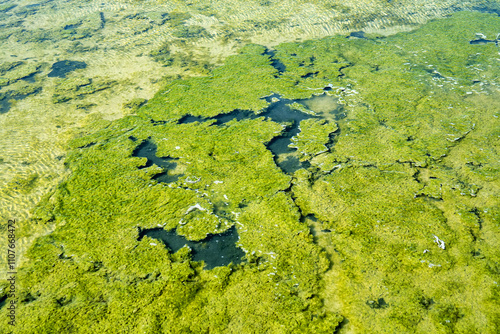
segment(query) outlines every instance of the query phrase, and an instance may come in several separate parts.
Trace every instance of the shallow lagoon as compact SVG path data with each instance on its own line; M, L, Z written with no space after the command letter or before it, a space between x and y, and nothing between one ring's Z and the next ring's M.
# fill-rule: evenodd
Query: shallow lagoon
M61 41L66 53L77 52L89 66L67 73L67 78L48 77L51 65L62 59L79 59L67 56L33 67L30 59L10 76L2 91L20 90L21 76L29 75L27 85L44 83L41 91L13 104L1 121L13 130L28 122L21 112L28 109L41 126L24 126L30 136L42 130L45 137L73 141L58 153L40 151L43 146L34 141L19 158L8 152L24 150L11 138L1 162L20 163L1 195L13 203L6 214L18 213L22 219L20 248L23 255L18 331L28 331L43 318L46 331L86 331L90 324L112 324L131 331L160 332L175 325L179 331L268 332L298 331L303 332L497 332L498 299L498 152L495 145L498 113L497 50L495 43L470 43L479 31L492 41L498 32L498 23L493 17L461 12L441 25L439 20L407 35L403 34L387 38L372 33L377 23L363 21L363 15L374 9L358 3L321 12L356 18L344 24L350 29L337 38L242 48L249 41L237 42L238 57L222 58L213 71L198 54L184 53L182 44L157 45L155 74L145 71L124 80L125 67L120 73L100 70L95 56L100 44L94 37L113 36L111 29L130 32L124 37L106 40L109 64L123 56L109 50L143 43L135 58L127 57L127 65L149 59L147 42L156 39L159 31L174 29L176 38L195 38L200 48L220 33L220 26L202 16L152 12L132 16L101 5L96 13L87 7L73 23L66 20L46 35L16 31L7 41ZM203 269L184 247L174 253L148 237L137 240L137 227L152 230L161 225L194 240L236 229L247 261L235 267L217 266ZM301 36L332 36L336 24L310 24L306 19ZM0 10L25 18L56 7L21 5ZM330 123L313 122L306 110L290 114L290 109L273 97L307 106ZM278 21L245 22L268 32L286 28ZM431 5L436 13L446 13L442 6L453 6L453 0ZM305 6L300 16L311 14L311 21L325 18ZM172 75L155 86L146 81L160 77L159 73ZM249 30L231 27L226 36L235 36ZM262 121L266 108L274 109L275 116ZM388 30L397 17L388 8ZM65 161L68 170L63 173L53 161ZM88 114L77 126L67 121ZM417 29L418 13L410 24L406 29ZM246 74L262 69L257 81ZM60 106L42 106L55 97ZM273 34L259 36L262 45ZM130 88L141 78L142 89ZM196 203L205 210L188 211ZM244 86L260 93L253 97ZM237 13L250 3L233 8ZM304 217L317 216L314 224ZM299 120L305 122L298 133Z

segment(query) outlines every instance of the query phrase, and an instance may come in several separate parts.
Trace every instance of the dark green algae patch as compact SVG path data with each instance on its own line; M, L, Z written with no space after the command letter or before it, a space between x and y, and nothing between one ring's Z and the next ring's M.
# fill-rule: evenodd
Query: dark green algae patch
M273 55L285 67L275 68L265 47L250 44L208 76L172 81L133 115L111 122L103 121L83 130L65 161L72 174L56 191L43 199L33 214L33 223L56 223L55 232L37 239L26 255L31 259L19 271L19 296L16 332L23 333L38 327L40 332L249 333L331 333L337 331L419 333L497 333L500 329L500 238L498 114L498 50L494 44L476 45L468 43L479 31L489 38L500 31L500 19L495 15L464 12L443 20L432 22L415 31L384 38L347 39L341 36L314 41L278 45ZM301 100L326 92L337 99L345 117L330 115L303 120L293 142L309 166L286 174L277 166L267 145L291 125L262 116L230 120L217 126L217 120L178 122L188 115L205 119L243 109L259 115L271 102L262 97L278 94L282 99ZM244 262L203 269L203 262L194 261L188 246L172 252L147 235L138 239L138 228L171 230L193 242L236 229L240 239L235 244L245 252ZM155 156L173 159L177 178L162 183L154 177L169 169L138 153L138 147L148 141L156 146ZM303 218L313 214L325 232L317 244ZM313 104L291 104L304 113L318 113Z

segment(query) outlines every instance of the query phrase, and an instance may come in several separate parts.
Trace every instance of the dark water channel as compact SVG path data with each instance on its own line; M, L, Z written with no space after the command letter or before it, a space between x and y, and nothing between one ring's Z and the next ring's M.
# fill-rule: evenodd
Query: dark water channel
M286 67L279 59L275 58L274 59L275 53L275 52L276 51L267 49L264 53L266 55L270 56L271 64L275 69L277 69L279 74L281 74L286 71Z
M261 113L257 114L251 111L238 109L226 114L222 114L209 118L187 115L179 120L179 124L216 120L215 125L221 126L233 120L239 121L247 119L255 119L259 117L266 117L277 123L284 124L286 127L280 136L275 137L267 144L267 148L272 152L275 158L275 162L286 174L292 174L297 170L311 166L308 162L300 162L295 153L297 149L288 147L291 143L291 138L297 135L300 131L299 126L301 121L312 118L337 120L345 117L342 107L336 104L335 99L328 95L324 94L307 99L294 100L281 98L277 93L264 98L270 105ZM289 105L295 102L314 111L318 111L316 115L308 114L292 108Z
M175 230L167 231L162 228L146 229L139 229L138 242L145 236L161 241L166 247L174 253L186 245L191 248L192 261L204 261L205 265L204 269L213 269L214 267L230 265L230 263L237 264L242 262L242 258L246 253L235 245L239 238L235 227L234 226L222 234L208 235L207 238L197 242L188 240L184 237L177 234Z
M6 305L7 295L6 293L3 297L0 297L0 309L4 306Z
M497 45L498 45L498 40L493 40L481 39L477 39L469 42L470 44L475 45L481 45L489 43L493 43Z
M146 165L139 168L144 168L152 166L154 164L164 169L164 172L155 175L153 178L159 182L169 183L177 181L182 174L171 175L167 172L170 170L174 170L178 164L173 161L178 159L167 157L156 157L157 146L153 142L146 140L137 147L134 151L132 156L139 157L143 157L147 158Z

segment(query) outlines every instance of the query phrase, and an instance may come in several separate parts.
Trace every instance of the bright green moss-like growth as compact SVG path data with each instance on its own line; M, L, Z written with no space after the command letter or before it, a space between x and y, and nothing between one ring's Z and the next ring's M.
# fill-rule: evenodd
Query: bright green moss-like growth
M38 238L27 253L29 260L19 271L18 333L38 328L42 332L249 333L332 333L341 327L351 332L440 333L496 333L499 329L499 228L498 181L493 177L498 169L498 115L494 85L498 85L497 48L468 44L478 30L488 35L500 29L499 17L469 12L431 23L413 32L380 39L348 39L340 37L277 46L274 57L286 65L286 71L277 71L264 47L252 43L205 77L172 80L134 114L112 122L97 120L72 141L65 163L72 172L70 177L42 200L34 212L34 222L55 224L55 232ZM219 123L211 117L238 109L261 113L268 104L264 98L274 93L296 101L323 93L326 87L325 110L304 103L316 117L302 121L292 144L312 166L286 176L277 166L268 147L284 131L282 124L259 116ZM234 227L238 230L239 245L246 253L244 263L205 270L202 262L192 262L189 247L172 253L157 240L147 237L138 240L139 229L162 228L175 231L193 241ZM92 80L72 78L60 81L54 97L62 101L96 90ZM145 141L156 145L156 156L176 163L169 172L136 153ZM160 173L171 172L179 177L170 183L161 182ZM182 118L186 115L200 116L191 123ZM477 88L474 77L485 84ZM309 230L314 221L315 235Z
M290 178L281 173L263 144L279 133L280 125L261 118L239 122L233 121L222 127L196 123L181 125L170 123L155 125L142 117L130 116L104 126L100 131L73 141L74 150L67 159L67 164L76 171L36 212L41 221L51 219L59 226L56 232L40 240L32 249L29 257L45 259L21 275L27 287L23 293L39 297L22 307L21 331L30 327L38 316L47 320L45 328L85 332L120 327L132 331L138 328L153 328L201 331L273 331L291 328L301 332L311 325L308 319L317 315L314 327L335 328L342 318L322 310L322 302L316 295L320 288L319 275L327 269L328 260L312 242L308 230L299 221L300 216L290 197L281 191L289 187ZM178 232L192 240L202 239L209 233L220 233L236 223L240 236L240 246L255 257L245 265L223 274L221 268L204 273L199 264L191 263L187 247L172 255L156 240L145 238L138 242L138 227L151 228L160 225L168 229L177 228ZM149 137L158 147L157 156L173 156L183 169L184 177L169 185L158 183L150 178L161 171L156 165L140 169L145 159L132 156L135 149ZM76 323L69 319L87 307L94 308ZM52 284L44 288L42 278L48 276ZM123 316L138 313L133 319ZM283 214L275 215L278 207ZM179 321L184 313L186 320Z
M139 108L147 102L147 100L143 98L135 98L123 104L123 109L132 113L133 112L137 111Z
M299 149L300 159L303 160L309 159L314 156L327 151L327 147L324 145L328 143L330 134L337 130L336 124L327 123L325 120L310 119L301 121L300 126L301 131L297 136L292 138L292 143L290 147Z
M269 56L263 55L265 47L255 45L244 48L239 55L228 58L225 66L215 69L209 77L192 78L181 81L175 81L169 84L150 101L142 112L156 120L163 120L175 118L188 114L197 116L210 117L223 113L227 113L235 109L246 109L256 111L263 109L268 103L261 99L264 96L270 95L274 92L279 93L283 84L289 87L289 84L276 80L277 70L270 65ZM260 83L252 86L248 83Z

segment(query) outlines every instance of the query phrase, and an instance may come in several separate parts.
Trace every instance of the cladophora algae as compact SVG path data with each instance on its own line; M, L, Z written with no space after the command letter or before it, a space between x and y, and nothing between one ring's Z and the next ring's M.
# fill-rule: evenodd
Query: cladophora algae
M247 119L255 119L261 117L265 117L275 122L283 125L284 129L280 136L273 138L266 146L274 155L276 164L286 173L292 174L299 169L311 167L307 161L300 161L296 155L292 155L297 151L297 148L291 147L292 139L300 133L300 122L304 120L315 118L320 119L338 120L346 117L342 106L336 103L336 99L324 93L314 96L308 99L289 99L283 98L278 94L273 94L263 98L270 105L258 113L248 110L234 110L228 113L218 115L208 118L203 118L198 116L186 115L179 119L178 124L186 124L196 122L215 121L211 124L220 126L232 121L241 121ZM300 109L307 109L309 113L292 107L296 102ZM338 135L341 131L336 131L334 135Z
M4 93L0 93L0 114L7 113L10 109L12 100L22 100L28 96L32 94L34 94L38 93L41 89L41 87L29 87L31 88L27 89L25 94L22 93L22 91L8 91Z
M334 98L323 93L308 99L302 99L294 100L281 98L277 93L264 98L269 103L268 107L258 114L248 110L238 110L208 118L187 115L179 119L178 124L187 124L197 122L210 122L214 125L221 126L232 121L242 121L246 119L255 119L261 117L265 117L277 123L282 124L285 128L281 135L272 139L266 146L274 154L276 163L285 173L292 174L299 169L311 167L308 161L300 161L297 156L289 156L298 149L290 147L293 137L299 134L301 121L322 116L327 113L331 113L336 118L343 118L344 116L339 117L338 107ZM237 234L233 226L229 231L219 235L211 235L201 241L203 246L199 246L199 242L192 242L181 236L177 235L175 231L166 231L160 228L140 231L140 238L145 235L162 240L174 253L185 244L193 248L193 261L205 260L207 270L219 265L225 265L231 262L239 263L232 254L238 254L238 260L244 253L233 244L238 240L232 236ZM175 160L167 157L156 157L157 146L147 139L138 146L132 155L136 157L144 157L148 159L145 165L138 168L150 167L155 164L166 169L174 169L177 165L171 161ZM167 183L177 181L180 175L168 175L166 171L153 177L156 181ZM304 109L308 106L313 110L319 110L317 115L298 110L291 107L292 103L299 103ZM280 160L276 159L283 155L289 155L284 159Z
M17 330L51 332L127 331L134 332L331 333L338 331L342 320L347 332L442 333L498 333L499 258L498 249L498 119L498 49L491 43L473 46L468 42L478 30L488 36L500 30L498 16L466 12L432 22L414 31L379 39L335 37L276 46L276 55L287 67L280 75L262 46L248 45L207 76L171 81L133 115L112 121L101 120L85 134L73 140L65 162L73 174L49 196L44 197L34 212L34 222L56 225L54 232L37 238L25 256L31 260L19 268L20 296ZM322 92L325 86L343 103L346 117L338 121L342 131L331 151L324 152L325 135L331 132L334 123L315 118L304 119L294 142L311 166L286 175L276 165L266 144L283 133L282 125L266 117L230 121L219 126L207 121L179 124L179 119L188 114L205 119L236 110L250 110L257 114L269 105L260 98L274 93L291 100L306 99ZM191 261L187 246L174 253L144 237L137 241L137 226L147 229L162 227L192 240L204 240L208 234L219 234L235 226L246 260L234 269L226 265L203 271L199 262ZM138 145L148 139L157 146L156 155L177 158L178 166L185 165L184 177L165 185L150 179L160 171L152 166L144 168L144 159L132 156ZM319 229L331 231L316 235L324 250L317 245L301 216L315 215ZM222 203L227 219L221 218L213 203ZM435 235L446 247L435 244Z
M190 247L193 261L205 261L205 269L209 270L219 266L226 266L231 263L236 264L240 264L245 253L235 245L239 239L236 229L234 226L223 233L214 235L210 234L204 239L196 242L187 240L186 238L177 234L175 230L167 231L162 228L146 229L139 229L139 233L138 242L145 236L159 240L169 249L174 253L184 247Z
M42 90L42 86L36 83L35 76L40 71L42 66L38 64L30 62L27 63L23 61L16 61L14 62L8 62L0 64L0 114L5 113L10 109L13 100L21 100L27 97L27 96L37 94Z

